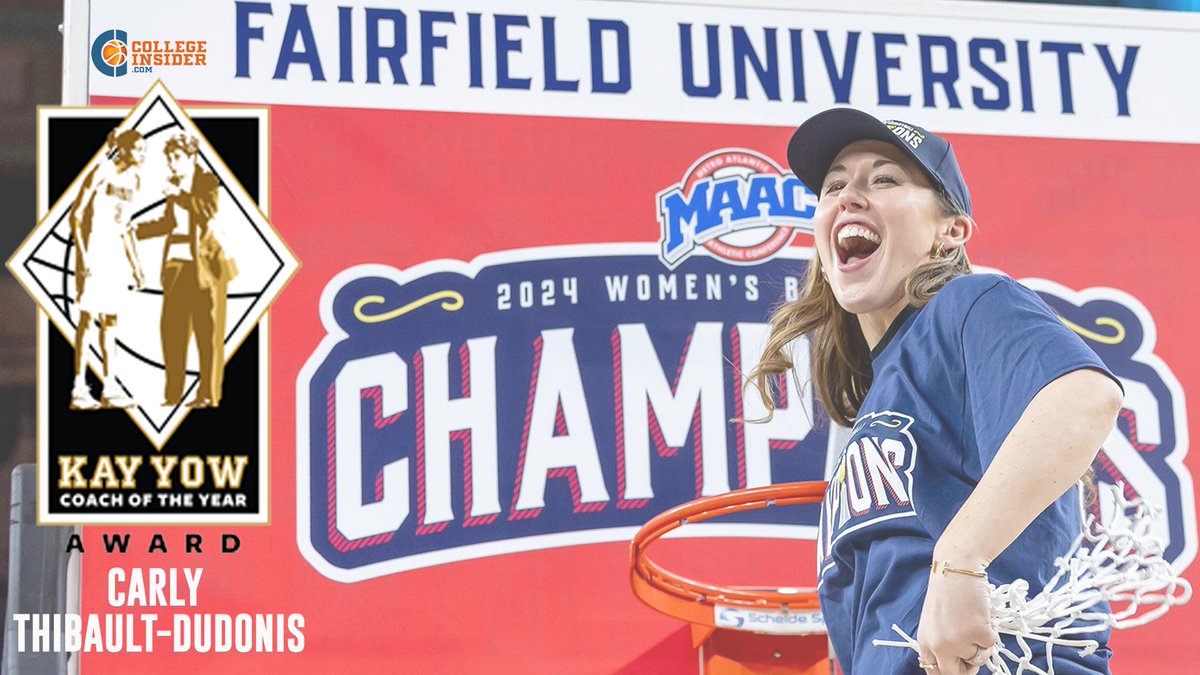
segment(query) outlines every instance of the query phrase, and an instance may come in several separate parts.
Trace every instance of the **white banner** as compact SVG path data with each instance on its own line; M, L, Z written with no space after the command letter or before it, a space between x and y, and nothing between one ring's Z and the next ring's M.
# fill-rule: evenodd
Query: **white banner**
M900 16L875 4L838 3L836 12L592 1L504 0L483 13L470 1L264 2L186 0L149 6L136 0L93 0L89 35L88 94L137 98L158 77L182 100L654 120L793 126L816 111L844 103L887 118L921 108L921 124L944 132L1095 139L1200 142L1200 90L1194 68L1200 61L1199 18L1177 13L1169 24L1162 13L1067 9L1031 12L1039 21L1021 20L1025 8L951 3L914 3ZM1114 19L1134 16L1146 25L1118 25ZM981 12L996 15L991 21L979 21Z

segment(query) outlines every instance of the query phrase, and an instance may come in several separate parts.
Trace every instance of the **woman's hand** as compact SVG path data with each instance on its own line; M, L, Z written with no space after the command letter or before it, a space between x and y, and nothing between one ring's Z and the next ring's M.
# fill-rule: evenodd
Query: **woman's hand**
M174 198L179 197L183 191L180 181L182 180L179 177L173 176L168 179L167 183L163 189L163 194L165 198Z
M916 637L918 643L921 663L938 665L935 669L926 669L927 672L943 675L974 675L980 668L967 662L974 658L979 663L979 655L990 656L995 645L999 643L999 635L991 624L989 586L985 579L954 572L931 573Z

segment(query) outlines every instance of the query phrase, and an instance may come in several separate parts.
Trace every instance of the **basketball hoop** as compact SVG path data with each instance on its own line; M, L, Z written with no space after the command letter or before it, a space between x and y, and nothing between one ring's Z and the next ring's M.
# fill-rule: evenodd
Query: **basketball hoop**
M737 513L777 506L820 503L826 488L826 482L802 482L743 489L691 501L672 508L649 520L631 540L631 585L636 596L647 605L663 613L692 624L693 645L700 648L707 674L788 672L793 673L830 673L828 649L815 588L744 588L712 585L692 580L662 568L646 555L649 545L679 527Z

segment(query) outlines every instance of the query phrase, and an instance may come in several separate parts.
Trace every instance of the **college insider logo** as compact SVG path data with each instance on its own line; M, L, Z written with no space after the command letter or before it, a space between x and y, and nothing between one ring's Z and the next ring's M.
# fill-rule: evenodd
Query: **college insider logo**
M91 59L97 70L106 76L119 77L127 74L130 57L129 52L129 42L127 33L119 29L110 29L99 34L92 44L91 51Z

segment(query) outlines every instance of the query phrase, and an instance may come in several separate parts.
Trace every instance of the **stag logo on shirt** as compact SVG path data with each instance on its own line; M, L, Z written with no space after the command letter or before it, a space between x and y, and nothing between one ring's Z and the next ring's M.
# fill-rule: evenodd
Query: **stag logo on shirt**
M835 467L825 496L818 540L818 560L823 561L830 554L833 544L844 534L882 520L915 515L912 505L912 474L917 448L910 430L914 418L902 413L887 411L865 414L859 417L840 460Z

